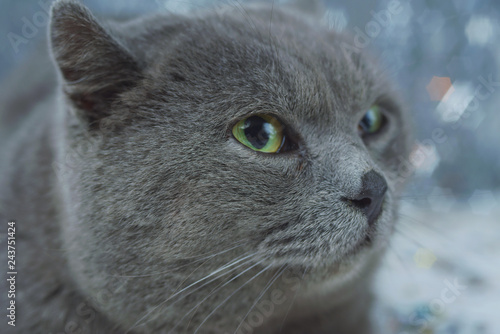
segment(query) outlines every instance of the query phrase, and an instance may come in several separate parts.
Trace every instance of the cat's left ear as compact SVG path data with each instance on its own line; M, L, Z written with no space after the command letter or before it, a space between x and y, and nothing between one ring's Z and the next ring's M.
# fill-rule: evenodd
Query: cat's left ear
M52 54L64 80L64 91L77 108L82 111L86 119L93 122L107 116L109 106L117 94L135 85L140 78L140 71L138 63L124 45L106 29L99 22L86 7L74 1L60 0L53 3L50 27L50 38Z

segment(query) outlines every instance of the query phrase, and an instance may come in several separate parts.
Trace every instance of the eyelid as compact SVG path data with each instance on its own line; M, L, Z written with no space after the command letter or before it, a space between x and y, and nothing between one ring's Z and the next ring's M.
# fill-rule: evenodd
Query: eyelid
M398 112L401 108L399 104L390 97L386 95L382 95L376 99L372 105L378 105L383 112L385 111L384 115L390 115L397 114Z

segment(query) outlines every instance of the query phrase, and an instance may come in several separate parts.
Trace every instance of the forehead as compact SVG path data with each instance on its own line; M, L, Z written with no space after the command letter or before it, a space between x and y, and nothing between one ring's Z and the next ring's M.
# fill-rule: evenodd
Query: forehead
M230 16L220 13L190 22L166 43L151 61L157 64L154 69L156 79L176 73L184 77L191 86L184 84L183 89L198 89L214 98L219 97L219 101L232 100L234 108L229 109L237 117L254 112L271 112L290 120L301 122L307 120L331 123L369 106L384 91L383 80L377 80L377 69L358 52L353 52L345 36L322 30L283 13L275 12L272 20L262 12L249 12L247 17Z

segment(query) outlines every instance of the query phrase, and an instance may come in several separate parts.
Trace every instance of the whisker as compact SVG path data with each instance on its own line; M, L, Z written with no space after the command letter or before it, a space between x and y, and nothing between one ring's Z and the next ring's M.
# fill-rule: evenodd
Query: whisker
M187 263L179 266L171 267L167 270L148 274L138 275L105 275L108 277L131 278L151 277L152 276L165 274L181 268L195 264L204 260L210 259L218 255L224 254L230 251L243 246L247 243L240 243L236 246L230 248L211 255L199 257L198 256L194 257L190 257L174 258L176 260L180 260L197 259L192 262Z
M181 318L179 322L175 324L173 328L168 332L170 333L179 325L185 317L196 309L205 301L216 292L225 286L256 266L262 263L265 259L262 259L234 277L229 280L229 281L221 283L216 287L201 301L190 310Z
M286 264L282 266L270 280L268 284L266 285L261 293L257 298L253 304L245 315L236 329L235 328L234 334L236 334L244 322L247 317L253 309L257 304L258 302L272 285L276 280L284 271L285 270L287 265Z
M213 314L237 292L240 290L254 279L264 272L266 271L273 266L273 264L269 264L268 266L263 269L251 278L237 289L230 294L229 296L216 306L214 310L202 321L195 331L194 334L198 333L199 330L202 326Z
M411 271L407 265L406 266L405 262L397 252L395 247L391 244L390 244L388 248L389 253L393 253L392 254L398 265L402 268L404 273L408 276L409 279L414 281L417 279L411 273Z
M248 241L246 242L239 241L232 244L237 246L235 246L231 247L217 253L207 256L203 256L183 257L179 257L175 259L180 259L184 260L189 259L196 259L198 258L203 259L208 258L225 253L240 247L248 243Z
M225 265L217 269L211 273L173 294L164 301L156 306L142 317L131 327L124 333L127 334L130 330L134 328L153 312L170 300L176 296L197 284L203 281L232 266L250 257L255 256L256 252L249 255L236 257L236 259ZM221 277L229 273L240 266L237 266L228 272L224 273L210 281L198 288L192 291L188 294L177 300L176 302L192 293L196 291L200 288ZM251 258L249 261L242 263L245 264L251 261Z
M237 5L235 6L240 12L250 25L251 27L257 35L260 35L256 26L248 12L242 4L237 0L233 0L234 3L235 1Z
M198 269L209 261L209 259L207 259L194 269L190 274L186 276L173 292L174 293L176 293L181 286L195 273Z
M245 261L234 267L227 272L221 274L207 281L203 284L191 290L186 294L181 296L181 297L174 301L169 305L170 307L174 305L178 302L211 283L221 278L222 277L227 275L239 268L253 261L253 259L248 259L250 260ZM161 303L158 307L163 305L181 292L182 292L182 290L177 293L171 296ZM143 324L149 323L148 322L148 321L143 322ZM188 288L190 288L189 287L182 289L184 290Z
M295 292L291 302L283 319L279 329L278 333L281 333L285 323L288 315L294 303L299 290L301 289L303 279L307 271L308 267L305 268L303 273L299 284L299 288Z
M457 197L453 194L409 194L407 195L402 195L398 196L398 199L414 199L431 198L429 199L436 198L455 198Z
M403 219L399 220L405 225L405 228L412 228L413 227L407 220L411 221L418 224L419 227L422 227L422 233L424 228L425 229L426 229L429 234L437 235L438 236L451 244L455 243L450 239L446 237L446 235L445 231L443 231L422 221L422 220L417 219L404 213L400 213L400 216L405 219Z
M457 260L454 252L449 252L448 250L456 249L457 245L457 241L450 239L445 231L433 230L433 228L427 224L419 221L411 217L407 217L419 223L418 227L408 222L403 223L406 230L413 235L417 235L423 236L421 239L425 240L426 244L425 248L433 250L438 253L439 257L455 264ZM470 265L479 265L485 268L489 268L490 266L484 259L484 257L472 250L469 251L461 255L463 261L465 257L471 261L466 261Z
M400 214L404 219L400 219L401 225L400 229L403 228L407 230L410 234L415 235L421 235L426 234L431 237L421 238L429 243L433 239L439 238L440 239L451 246L453 246L456 244L454 241L447 237L445 232L435 228L417 219L412 217L405 214ZM418 224L417 226L411 222ZM423 248L429 248L428 246Z
M407 232L403 230L403 227L396 225L395 228L396 232L403 236L409 240L415 245L420 248L427 248L421 241L417 239L413 236L406 233Z
M188 293L189 294L184 295L171 304L172 305L176 303L184 298L188 296L194 292L197 291L207 285L224 276L245 265L253 261L253 259L249 259L249 260L243 262L233 268L229 271L222 274L213 278L202 285L197 287L193 290ZM182 289L181 291L178 292L182 292ZM184 290L188 288L183 289Z
M272 22L274 13L274 9L275 1L273 0L272 3L270 19L269 27L268 32L268 37L271 49L271 52L274 54L275 58L275 59L279 59L277 47L273 41L272 30Z

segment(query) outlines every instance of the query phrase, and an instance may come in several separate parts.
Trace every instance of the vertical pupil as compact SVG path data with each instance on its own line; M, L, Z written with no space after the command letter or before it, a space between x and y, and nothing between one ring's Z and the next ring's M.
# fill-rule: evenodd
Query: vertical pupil
M265 125L268 123L263 118L256 116L252 116L245 120L244 127L244 132L246 137L250 144L254 146L257 149L262 149L267 143L269 139L269 134L266 130L267 127Z

